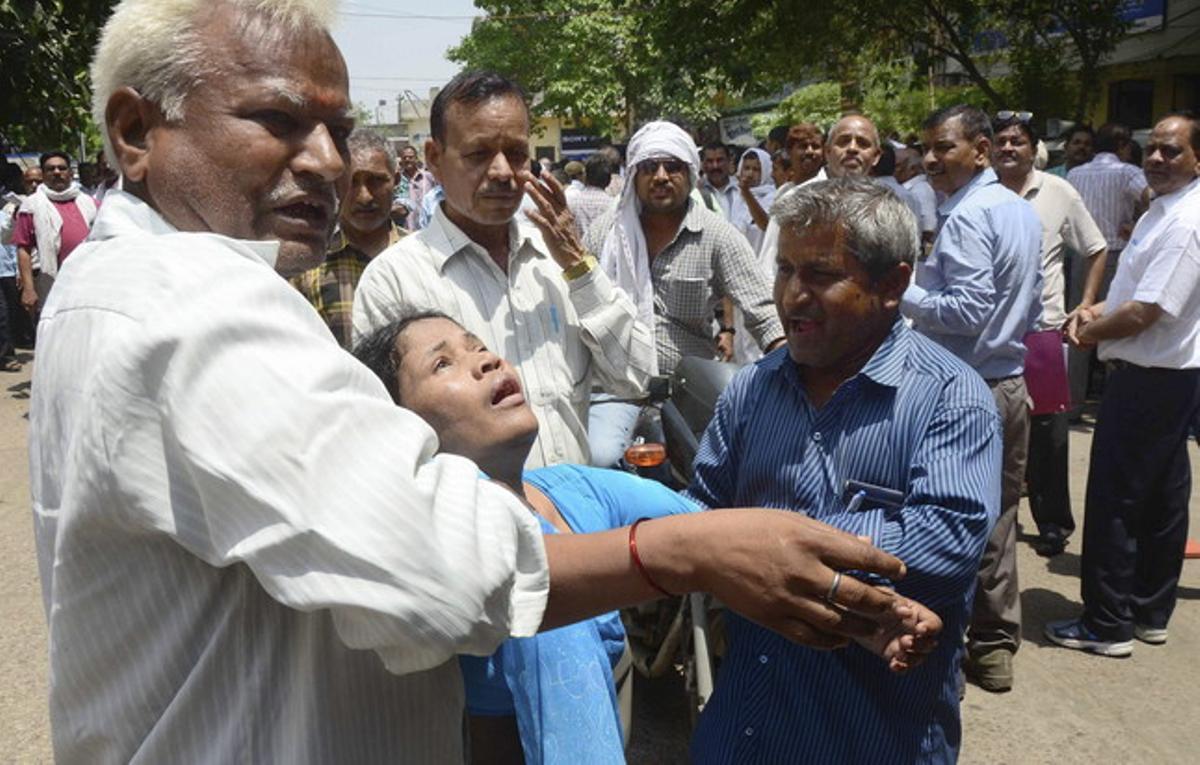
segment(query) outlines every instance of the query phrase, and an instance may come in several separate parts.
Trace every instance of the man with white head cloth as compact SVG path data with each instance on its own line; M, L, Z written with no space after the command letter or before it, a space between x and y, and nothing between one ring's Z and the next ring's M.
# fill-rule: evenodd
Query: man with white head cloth
M639 129L628 144L625 183L615 209L596 221L585 236L585 248L599 254L602 269L635 300L640 321L654 328L658 373L670 375L683 356L729 359L734 331L732 317L723 316L719 328L714 320L717 307L726 296L746 313L747 330L762 349L783 342L782 328L772 309L770 283L754 262L754 253L743 234L696 199L700 160L695 143L685 131L672 123L656 120ZM622 452L631 437L637 409L625 404L594 402L588 426L595 465ZM718 337L726 341L718 351Z
M328 31L334 7L314 0L122 0L105 26L92 68L93 112L124 185L107 193L91 233L65 263L42 313L29 419L30 487L49 643L49 713L57 762L359 763L464 761L463 694L456 653L490 654L502 641L668 593L710 588L719 599L799 640L825 646L864 627L825 599L880 620L893 598L832 570L869 570L893 578L904 570L897 559L811 521L763 511L711 512L644 522L638 530L544 536L528 506L463 458L440 454L433 429L411 412L395 406L377 377L341 349L317 313L283 278L320 263L349 177L352 112L346 66ZM476 404L500 421L523 399L513 376L501 374L477 390ZM493 356L477 351L470 361L435 354L426 368L495 372ZM544 215L561 214L562 195L530 180ZM479 197L486 210L516 209L514 192L495 200L495 184ZM567 230L570 220L557 217L545 232ZM528 145L522 135L508 149L520 156Z
M782 328L772 308L770 284L755 264L753 251L745 238L730 224L697 204L690 194L698 179L699 158L695 144L688 134L673 123L658 121L643 126L629 142L625 185L616 209L592 225L584 244L589 251L600 253L601 266L634 299L641 320L653 325L659 373L670 374L683 356L716 357L718 333L733 333L732 325L723 325L714 333L714 310L722 298L729 297L746 315L747 329L761 349L770 349L783 341Z

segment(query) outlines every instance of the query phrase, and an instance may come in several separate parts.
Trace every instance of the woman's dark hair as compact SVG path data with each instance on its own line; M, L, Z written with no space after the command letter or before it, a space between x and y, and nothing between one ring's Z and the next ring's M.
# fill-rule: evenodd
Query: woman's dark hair
M354 346L353 355L379 378L396 404L402 405L398 383L398 372L402 363L403 353L396 342L409 326L415 322L432 319L455 320L440 311L414 311L402 315L371 332Z

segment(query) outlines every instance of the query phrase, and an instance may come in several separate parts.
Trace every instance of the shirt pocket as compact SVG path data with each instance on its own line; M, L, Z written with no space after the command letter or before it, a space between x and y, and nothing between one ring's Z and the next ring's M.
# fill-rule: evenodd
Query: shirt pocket
M565 397L576 405L590 396L589 385L585 384L590 373L591 353L582 340L582 333L576 318L567 307L549 301L539 312L545 344L540 354L550 368L555 391L543 391L541 403L550 404Z
M703 278L674 278L660 284L660 293L666 315L674 320L690 323L700 322L712 316L713 298L713 291L708 280Z

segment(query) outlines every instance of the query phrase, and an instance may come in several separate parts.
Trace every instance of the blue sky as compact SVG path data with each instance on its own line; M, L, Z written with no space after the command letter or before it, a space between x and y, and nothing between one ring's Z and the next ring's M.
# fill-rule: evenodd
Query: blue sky
M412 91L417 97L426 98L430 87L445 84L460 68L445 58L445 52L471 30L471 18L481 13L470 0L343 0L333 35L347 62L350 76L351 98L373 114L380 100L386 100L388 105L379 107L386 122L395 120L397 95L404 90Z

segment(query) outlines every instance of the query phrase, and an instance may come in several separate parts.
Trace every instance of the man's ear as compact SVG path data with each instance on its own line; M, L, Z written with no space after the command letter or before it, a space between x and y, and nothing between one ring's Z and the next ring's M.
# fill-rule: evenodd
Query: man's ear
M976 139L975 148L976 153L975 160L976 167L981 168L986 168L990 166L991 162L991 155L992 141L985 136L981 136Z
M151 103L132 88L122 87L113 92L106 106L105 118L112 147L117 159L119 171L129 182L140 183L144 180L148 167L149 145L149 134L151 129L163 121L162 113L155 104Z
M439 142L432 138L428 138L425 143L425 164L432 172L434 176L440 180L442 176L440 170L440 165L442 149Z
M911 280L912 272L912 265L902 262L895 266L878 281L878 291L884 308L888 310L898 309L901 299Z

